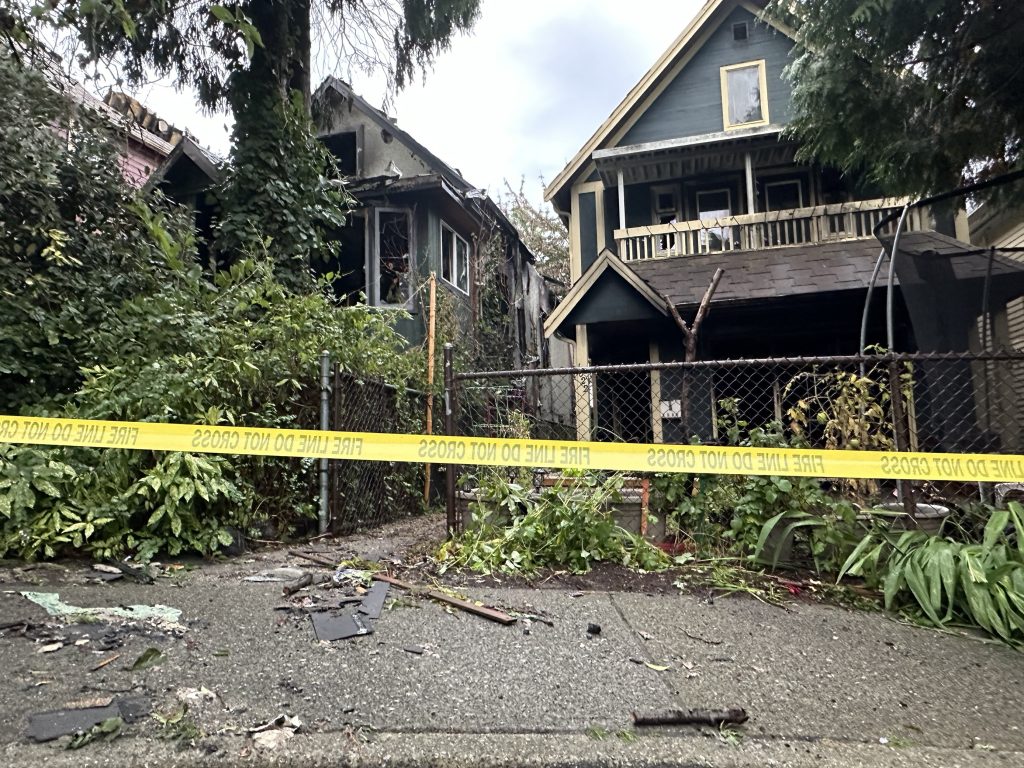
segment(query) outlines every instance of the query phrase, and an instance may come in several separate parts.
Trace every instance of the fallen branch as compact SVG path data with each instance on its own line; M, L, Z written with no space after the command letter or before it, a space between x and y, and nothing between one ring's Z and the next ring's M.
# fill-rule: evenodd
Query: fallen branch
M643 713L633 712L634 724L639 727L654 726L703 725L718 727L724 724L731 724L738 725L748 721L748 716L743 708L729 708L721 710L671 710Z
M103 660L88 670L91 672L95 672L105 667L121 657L120 653L111 656Z
M706 644L714 646L720 645L724 642L720 640L712 640L696 635L692 634L687 631L683 630L684 635L689 638L695 640L702 642Z
M333 570L338 567L338 562L332 562L326 559L310 553L305 553L298 551L290 550L288 554L297 557Z
M321 574L313 574L307 573L299 578L282 586L282 595L289 596L308 586L322 583L328 580L328 576Z
M405 582L383 574L373 574L372 579L383 582L414 593L422 595L498 623L505 625L515 624L518 619L506 613L472 603L468 601L453 597L437 590L429 590L419 586Z

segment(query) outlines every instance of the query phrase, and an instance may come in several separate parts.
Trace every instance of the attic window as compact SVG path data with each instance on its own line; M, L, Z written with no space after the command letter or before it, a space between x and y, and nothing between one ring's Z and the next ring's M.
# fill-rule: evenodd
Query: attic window
M746 22L739 22L732 25L733 39L738 42L748 40L748 26Z
M766 86L765 61L760 60L727 66L721 68L721 84L724 126L725 130L765 125L769 122Z

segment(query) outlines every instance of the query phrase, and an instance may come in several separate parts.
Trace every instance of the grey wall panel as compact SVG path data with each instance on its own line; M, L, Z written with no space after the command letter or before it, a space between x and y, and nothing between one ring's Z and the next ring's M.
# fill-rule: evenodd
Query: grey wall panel
M617 145L622 146L723 131L720 67L760 59L765 59L770 122L774 124L788 123L790 111L790 85L782 79L782 70L789 62L793 41L773 28L757 21L749 11L739 8L729 15L681 72L668 86ZM733 39L733 23L747 22L749 34L747 41L738 42Z
M596 195L592 192L588 192L579 195L579 208L578 217L580 229L581 264L583 273L595 262L598 255L597 246L597 222Z

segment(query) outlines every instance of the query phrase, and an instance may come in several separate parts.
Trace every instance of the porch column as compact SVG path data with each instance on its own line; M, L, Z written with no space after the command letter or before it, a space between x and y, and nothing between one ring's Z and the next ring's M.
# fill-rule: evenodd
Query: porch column
M651 417L652 439L653 443L663 443L663 425L661 415L661 383L659 370L651 370L650 375L651 397ZM649 346L649 363L656 364L660 362L660 349L657 341L650 341Z
M591 441L592 433L592 420L591 403L594 380L592 374L577 374L572 376L573 388L574 410L576 429L576 440ZM575 367L585 367L590 365L589 348L586 325L576 325L576 339L573 362Z
M620 169L617 173L618 209L619 207L619 229L626 229L625 197L624 188L624 172Z
M753 167L751 152L745 153L745 170L747 214L755 213L756 199L754 184ZM756 226L750 228L748 237L749 241L745 247L752 249L760 247L758 228ZM741 247L743 247L742 240Z
M746 186L747 214L751 214L755 212L756 202L754 183L752 159L751 155L748 151L745 155L745 170Z

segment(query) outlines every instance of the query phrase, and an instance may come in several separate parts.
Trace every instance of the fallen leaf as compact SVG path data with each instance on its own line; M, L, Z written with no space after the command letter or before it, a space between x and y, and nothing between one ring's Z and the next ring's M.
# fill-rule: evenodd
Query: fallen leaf
M137 658L130 668L131 672L145 669L156 665L162 662L164 655L158 648L153 647L149 647Z
M39 648L36 652L42 654L56 652L64 647L64 642L56 642L51 644L45 645Z
M666 665L662 665L654 664L650 662L644 662L645 666L652 670L660 672L669 670L671 668Z

